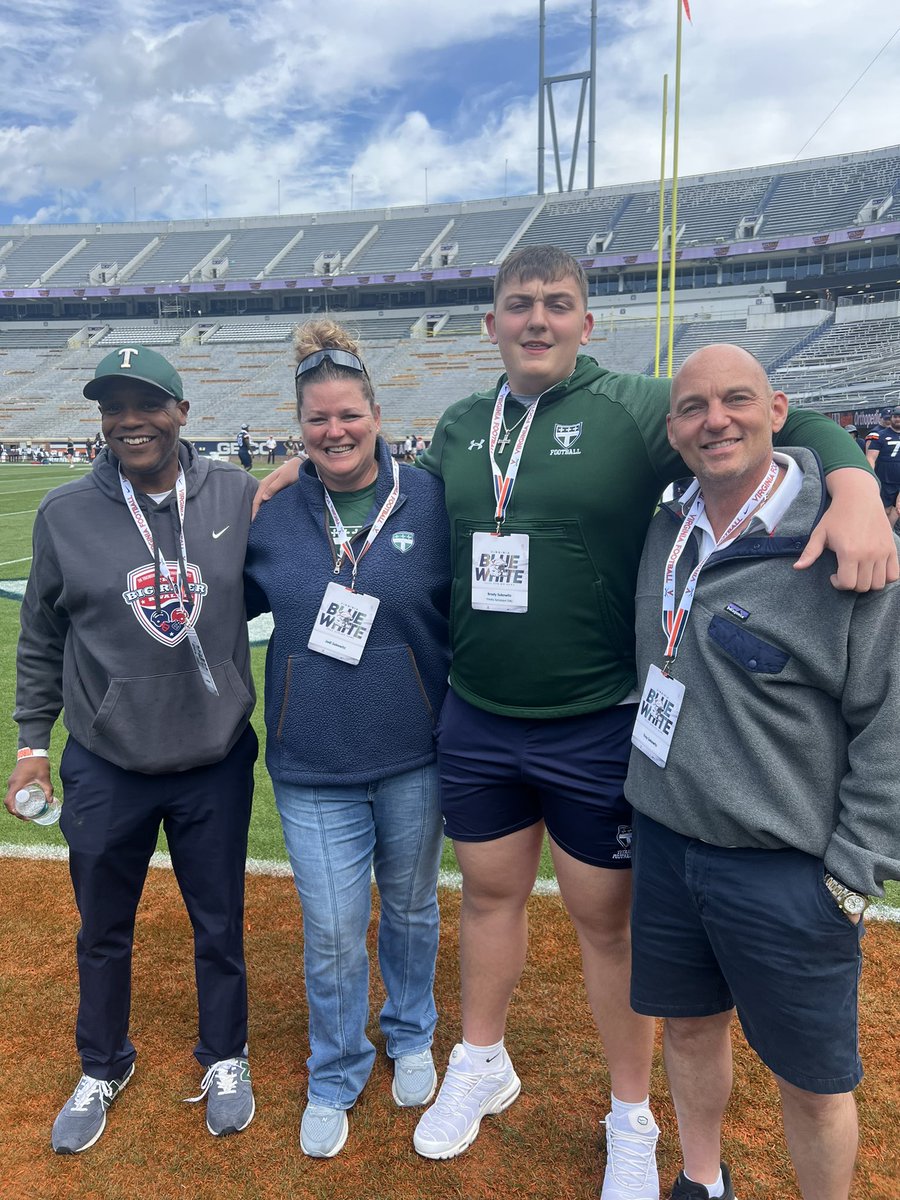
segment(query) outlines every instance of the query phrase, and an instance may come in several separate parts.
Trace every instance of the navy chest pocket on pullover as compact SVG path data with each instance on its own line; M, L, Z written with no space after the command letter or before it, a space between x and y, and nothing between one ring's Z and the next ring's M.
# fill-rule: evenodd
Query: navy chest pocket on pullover
M746 670L753 673L779 674L788 663L790 657L787 653L761 640L749 631L716 614L711 620L708 629L709 635L715 643Z

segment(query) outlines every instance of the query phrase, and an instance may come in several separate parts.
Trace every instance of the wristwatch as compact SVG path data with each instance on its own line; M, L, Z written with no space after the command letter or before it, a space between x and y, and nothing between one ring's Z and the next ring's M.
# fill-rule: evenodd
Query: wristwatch
M843 913L849 916L863 915L869 904L869 897L850 889L841 883L830 874L826 872L824 878L826 886L833 896L838 906Z

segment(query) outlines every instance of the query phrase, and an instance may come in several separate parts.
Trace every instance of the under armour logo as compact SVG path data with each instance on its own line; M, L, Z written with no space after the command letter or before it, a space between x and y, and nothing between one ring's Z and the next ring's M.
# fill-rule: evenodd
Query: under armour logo
M477 441L473 439L470 443L468 447L470 451L474 449L482 449L484 445L485 439L481 438L483 439Z
M139 350L136 348L122 348L116 352L121 356L121 369L131 369L131 357L139 354Z

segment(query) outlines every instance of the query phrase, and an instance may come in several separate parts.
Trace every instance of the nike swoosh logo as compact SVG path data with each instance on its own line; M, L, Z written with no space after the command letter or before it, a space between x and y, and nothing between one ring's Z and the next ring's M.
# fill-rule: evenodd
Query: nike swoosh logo
M490 1057L486 1058L486 1063L492 1063L495 1059L499 1057L502 1052L498 1052L498 1053Z
M217 532L213 532L212 537L214 540L219 538L223 534L231 527L227 526Z

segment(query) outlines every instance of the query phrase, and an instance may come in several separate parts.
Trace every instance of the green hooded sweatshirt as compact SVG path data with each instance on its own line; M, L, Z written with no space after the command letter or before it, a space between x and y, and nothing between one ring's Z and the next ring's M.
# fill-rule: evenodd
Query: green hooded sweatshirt
M492 409L504 375L493 392L474 394L446 409L420 465L443 479L452 538L451 687L467 702L494 713L525 718L555 718L597 711L619 703L635 689L634 598L637 573L647 528L665 485L689 472L666 438L670 381L608 371L586 355L579 355L572 375L540 396L502 531L529 534L529 592L527 613L478 611L471 607L472 533L495 530L493 487L488 446ZM793 411L775 440L777 445L801 445L818 452L826 471L849 466L865 468L864 456L835 422L816 413ZM514 426L524 409L510 396L506 403L507 425ZM515 440L494 457L505 473Z

